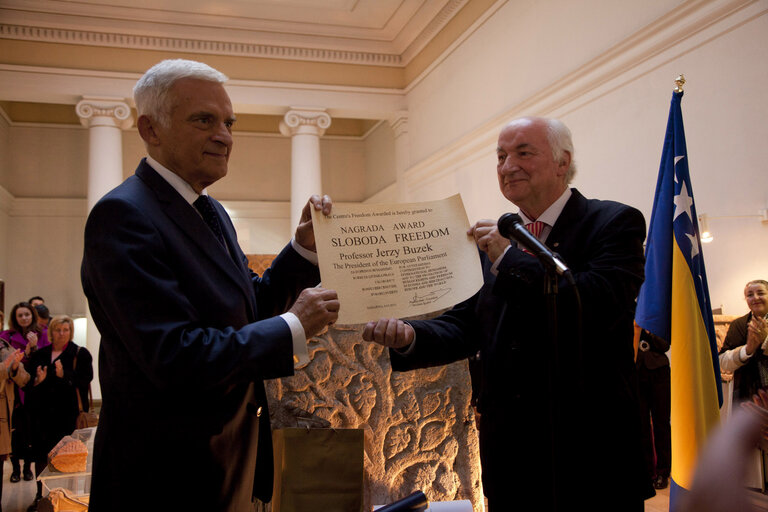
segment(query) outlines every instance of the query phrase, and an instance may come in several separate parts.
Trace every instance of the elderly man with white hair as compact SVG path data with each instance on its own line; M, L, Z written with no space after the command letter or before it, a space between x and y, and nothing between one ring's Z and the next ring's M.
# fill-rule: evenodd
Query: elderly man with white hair
M546 293L549 277L544 265L534 256L500 234L496 221L480 220L469 231L480 248L485 283L476 295L433 320L403 322L397 319L374 320L365 326L363 337L389 347L393 370L401 371L449 363L480 352L481 380L478 402L483 486L491 512L506 510L565 511L583 507L591 510L642 511L644 499L654 494L643 464L633 343L634 302L644 277L645 220L638 210L617 202L587 199L569 185L575 173L570 130L559 120L528 117L512 121L500 131L497 150L497 176L502 195L517 207L527 229L568 265L573 279L557 278L557 295Z

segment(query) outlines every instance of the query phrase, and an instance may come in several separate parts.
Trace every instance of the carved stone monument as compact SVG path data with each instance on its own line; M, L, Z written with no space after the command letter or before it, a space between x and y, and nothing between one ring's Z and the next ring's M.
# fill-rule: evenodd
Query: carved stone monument
M299 418L307 415L327 421L331 428L361 428L365 430L365 511L371 510L372 506L390 503L421 489L431 501L471 500L475 510L482 510L482 489L480 479L479 450L473 410L470 404L471 386L466 360L442 367L400 373L392 371L387 353L381 346L361 340L361 328L337 326L310 341L311 362L291 377L266 382L273 428L297 427Z

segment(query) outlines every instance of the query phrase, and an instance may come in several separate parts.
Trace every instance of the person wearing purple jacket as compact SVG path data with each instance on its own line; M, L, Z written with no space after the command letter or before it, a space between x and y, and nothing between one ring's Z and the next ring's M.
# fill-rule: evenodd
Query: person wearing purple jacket
M4 339L13 348L23 352L22 364L26 365L34 352L50 344L46 329L38 324L38 317L36 309L27 302L21 302L13 306L9 319L9 329L0 332L0 338ZM12 436L12 471L9 481L13 483L21 481L22 473L20 461L24 459L23 476L24 480L31 481L34 477L30 465L32 461L30 455L29 434L29 423L24 404L24 396L23 391L16 387L15 407L12 413L12 422L14 429Z

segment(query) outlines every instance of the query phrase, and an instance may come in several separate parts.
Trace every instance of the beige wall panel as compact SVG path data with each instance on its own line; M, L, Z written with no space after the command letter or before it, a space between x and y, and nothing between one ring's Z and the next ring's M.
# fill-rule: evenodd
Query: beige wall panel
M367 157L365 142L359 139L321 139L321 160L323 193L329 194L335 202L357 202L365 200L366 162Z
M227 176L210 187L210 194L221 200L239 200L272 201L287 200L290 196L290 139L278 136L235 135Z
M396 182L397 178L396 170L394 134L389 123L382 122L365 138L366 156L366 165L364 194L365 198L369 198L388 186ZM407 133L402 136L408 137Z
M8 223L7 249L9 274L6 278L6 305L9 312L12 305L35 295L43 295L52 314L85 315L86 302L82 290L79 273L82 253L85 217L69 216L48 216L44 217L12 217Z
M10 131L8 139L8 159L5 188L15 197L52 197L85 198L87 194L88 154L88 132L82 128L33 126L13 126Z

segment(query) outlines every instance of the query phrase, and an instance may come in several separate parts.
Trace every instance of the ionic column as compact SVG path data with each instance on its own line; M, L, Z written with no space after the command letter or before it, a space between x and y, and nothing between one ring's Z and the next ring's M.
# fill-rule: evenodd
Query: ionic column
M389 119L388 122L394 133L394 154L396 173L396 183L398 199L404 202L410 201L409 194L404 178L404 174L410 165L410 140L408 134L408 116L407 112L397 112L396 115Z
M82 124L89 129L88 211L106 193L123 181L122 158L122 130L130 128L133 122L129 105L123 99L115 98L85 97L76 105L76 111Z
M280 124L281 134L292 137L291 164L291 230L295 230L300 218L302 209L309 197L313 194L322 194L320 144L319 138L331 124L331 118L322 108L309 108L303 107L293 109L286 113Z
M122 130L130 128L133 122L129 105L121 98L83 97L76 106L76 112L82 124L89 129L88 188L88 212L102 196L123 181L122 162ZM96 359L99 350L100 336L91 317L89 310L86 306L87 329L86 338L86 346ZM92 390L95 398L101 398L98 376L98 365L94 365L95 376Z

